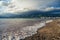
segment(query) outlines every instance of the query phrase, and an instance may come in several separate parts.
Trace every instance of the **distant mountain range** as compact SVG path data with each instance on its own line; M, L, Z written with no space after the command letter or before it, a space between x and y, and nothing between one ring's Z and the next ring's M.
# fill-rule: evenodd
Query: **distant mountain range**
M15 14L11 13L8 13L0 15L0 18L34 18L47 17L60 17L60 9L55 9L57 10L46 11L34 10L32 10L28 11Z

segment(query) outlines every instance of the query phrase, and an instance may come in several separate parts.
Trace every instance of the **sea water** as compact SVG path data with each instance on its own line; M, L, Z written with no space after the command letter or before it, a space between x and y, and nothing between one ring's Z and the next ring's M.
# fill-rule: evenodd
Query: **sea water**
M19 19L15 18L17 19L0 19L0 39L5 40L9 40L13 39L17 40L24 39L26 37L31 36L36 33L38 32L35 32L39 29L37 28L43 27L45 25L45 21L41 21L41 19Z

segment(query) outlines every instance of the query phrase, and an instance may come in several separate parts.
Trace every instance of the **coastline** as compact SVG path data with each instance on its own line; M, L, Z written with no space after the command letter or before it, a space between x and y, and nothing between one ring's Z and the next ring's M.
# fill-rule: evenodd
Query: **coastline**
M59 23L60 25L60 20L55 20L49 23L45 23L47 24L43 27L38 29L36 34L33 35L29 37L27 37L24 39L22 40L60 40L60 30L59 32L60 28L60 27Z

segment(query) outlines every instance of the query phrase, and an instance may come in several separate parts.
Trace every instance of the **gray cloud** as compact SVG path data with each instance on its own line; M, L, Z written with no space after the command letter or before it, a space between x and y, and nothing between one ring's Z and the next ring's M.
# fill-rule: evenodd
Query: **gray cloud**
M6 8L4 8L4 12L20 12L21 10L24 11L24 8L31 9L40 9L47 8L49 4L50 6L52 2L53 3L57 0L11 0L11 2L10 3L4 2L2 2L1 6L6 6Z

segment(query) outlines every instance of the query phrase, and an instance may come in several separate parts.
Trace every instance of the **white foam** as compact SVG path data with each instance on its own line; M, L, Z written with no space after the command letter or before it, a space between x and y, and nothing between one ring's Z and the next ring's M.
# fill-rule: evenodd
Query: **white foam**
M24 38L29 36L33 36L32 35L37 33L36 30L37 32L38 28L40 28L44 26L45 26L45 22L41 22L41 23L33 25L34 26L28 26L21 29L22 33L23 32L22 36L23 35L22 37Z
M46 23L49 23L53 21L54 20L47 20Z

